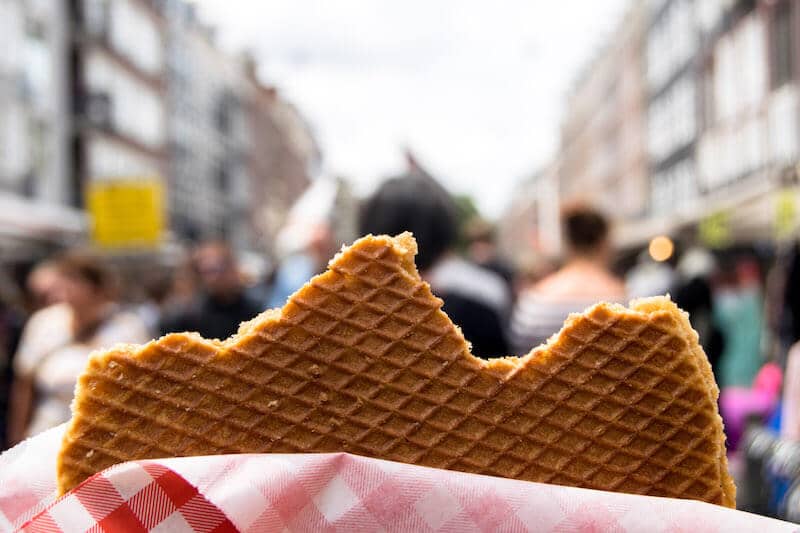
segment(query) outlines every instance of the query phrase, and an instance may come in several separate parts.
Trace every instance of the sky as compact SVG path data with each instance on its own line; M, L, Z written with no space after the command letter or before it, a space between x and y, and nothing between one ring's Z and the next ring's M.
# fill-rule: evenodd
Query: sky
M367 195L384 179L404 170L403 150L410 147L418 161L455 193L472 195L484 217L497 218L509 203L516 183L543 167L557 149L560 122L571 85L620 20L627 0L505 0L501 3L473 0L196 0L203 20L216 26L221 45L231 51L249 50L259 59L261 79L274 85L301 110L310 123L323 152L323 173L349 178L358 194Z

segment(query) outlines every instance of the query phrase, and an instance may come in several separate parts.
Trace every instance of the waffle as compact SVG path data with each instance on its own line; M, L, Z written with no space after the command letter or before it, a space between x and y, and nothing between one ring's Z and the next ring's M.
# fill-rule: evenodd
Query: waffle
M62 494L105 467L124 461L160 457L236 453L343 451L382 459L511 478L615 491L695 499L733 507L735 488L727 470L722 423L716 407L717 390L710 367L684 314L665 297L635 301L630 309L601 303L570 319L551 341L521 358L510 357L485 361L472 356L462 334L441 309L442 303L419 277L413 262L417 244L409 233L396 237L366 236L333 258L326 272L312 279L279 310L269 310L241 326L237 334L225 341L207 340L194 333L173 333L142 346L122 345L93 354L78 383L73 412L58 460L58 482Z

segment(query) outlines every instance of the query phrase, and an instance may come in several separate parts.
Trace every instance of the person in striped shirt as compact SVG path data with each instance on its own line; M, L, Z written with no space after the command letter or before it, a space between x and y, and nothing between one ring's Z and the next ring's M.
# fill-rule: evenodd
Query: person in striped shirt
M601 212L586 206L575 206L564 210L561 220L567 255L566 263L558 270L521 293L512 315L510 333L512 347L516 354L525 355L533 348L547 341L549 337L558 332L570 313L579 312L600 301L623 303L626 297L624 283L609 271L608 265L611 249L609 239L609 222Z

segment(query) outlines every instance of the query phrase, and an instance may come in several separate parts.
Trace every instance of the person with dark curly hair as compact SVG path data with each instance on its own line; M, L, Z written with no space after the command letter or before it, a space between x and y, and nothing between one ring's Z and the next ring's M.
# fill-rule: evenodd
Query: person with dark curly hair
M414 173L387 180L364 204L360 220L360 233L396 235L404 231L411 231L419 244L416 262L421 275L431 286L434 293L444 301L443 309L460 329L471 345L473 354L480 357L492 357L509 355L505 326L510 309L511 296L506 283L499 275L460 256L454 250L459 234L455 205L449 193L429 176Z
M609 223L604 215L595 209L584 206L574 206L563 211L561 220L566 249L566 262L560 269L521 294L512 316L511 327L511 337L514 350L518 355L526 354L533 348L547 341L550 336L559 331L568 315L574 312L579 312L599 301L623 302L627 296L623 282L611 273L608 267L611 249L609 239Z

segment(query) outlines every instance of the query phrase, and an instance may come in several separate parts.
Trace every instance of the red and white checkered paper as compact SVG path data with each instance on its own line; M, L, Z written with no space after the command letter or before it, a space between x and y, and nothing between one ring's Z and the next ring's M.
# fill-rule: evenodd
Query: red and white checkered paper
M794 531L798 526L695 501L638 496L510 480L425 468L343 454L265 454L178 458L124 463L98 474L60 499L55 499L55 458L64 428L60 427L35 437L0 456L0 530L57 531L192 531L216 532L239 531L347 531L683 531Z

